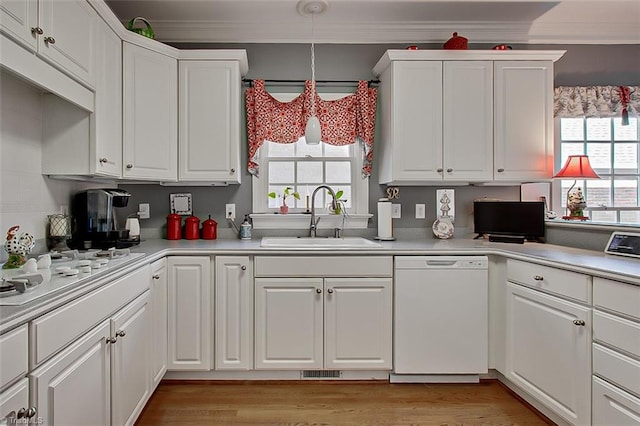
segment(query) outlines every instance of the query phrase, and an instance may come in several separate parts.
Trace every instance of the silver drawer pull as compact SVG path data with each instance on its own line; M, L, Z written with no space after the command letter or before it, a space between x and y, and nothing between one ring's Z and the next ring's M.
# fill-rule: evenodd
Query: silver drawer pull
M242 271L244 271L248 268L244 265L242 265L241 268Z
M118 330L120 331L116 331L116 333L115 333L117 337L124 337L126 334L126 332L122 330Z
M117 337L107 337L105 340L106 343L109 344L113 344L117 342Z
M321 294L322 293L322 289L318 288L317 287L316 292L317 294Z
M586 324L584 320L580 320L576 319L577 320L573 320L573 324L577 326L585 326L585 324Z
M536 281L543 281L544 279L544 277L539 275L536 275L532 278Z
M330 294L333 294L334 292L335 291L331 288L330 288L326 291Z
M155 280L161 279L159 278L161 277L157 274L156 274L151 277Z
M44 42L47 44L55 44L55 39L53 37L49 36L44 38Z

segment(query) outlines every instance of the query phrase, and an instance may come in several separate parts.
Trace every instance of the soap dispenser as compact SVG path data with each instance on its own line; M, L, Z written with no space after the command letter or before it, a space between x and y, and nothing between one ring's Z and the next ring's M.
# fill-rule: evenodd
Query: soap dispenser
M245 214L244 220L241 225L240 228L240 239L245 240L251 240L252 225L249 221L249 215Z

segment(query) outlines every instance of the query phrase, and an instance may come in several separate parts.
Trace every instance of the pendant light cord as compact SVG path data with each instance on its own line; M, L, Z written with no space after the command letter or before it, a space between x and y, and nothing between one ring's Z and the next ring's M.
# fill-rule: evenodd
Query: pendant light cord
M315 39L314 26L314 17L315 13L311 12L311 28L312 32L311 53L312 82L311 87L312 87L311 102L311 116L316 116L315 105L315 93L316 89L315 84L315 48L314 44Z

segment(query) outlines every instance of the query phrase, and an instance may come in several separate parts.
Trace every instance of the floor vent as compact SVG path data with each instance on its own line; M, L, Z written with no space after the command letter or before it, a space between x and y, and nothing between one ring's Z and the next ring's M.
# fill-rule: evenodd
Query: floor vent
M341 378L342 375L340 370L303 370L301 376L302 379L320 379Z

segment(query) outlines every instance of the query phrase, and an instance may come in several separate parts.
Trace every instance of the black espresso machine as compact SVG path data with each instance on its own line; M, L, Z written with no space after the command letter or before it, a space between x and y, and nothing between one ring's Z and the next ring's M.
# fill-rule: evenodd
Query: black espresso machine
M118 208L126 207L132 194L121 189L101 188L103 189L90 189L75 194L72 207L73 223L72 238L69 247L79 249L90 249L126 248L137 244L139 240L130 239L128 229L120 228L116 212Z

